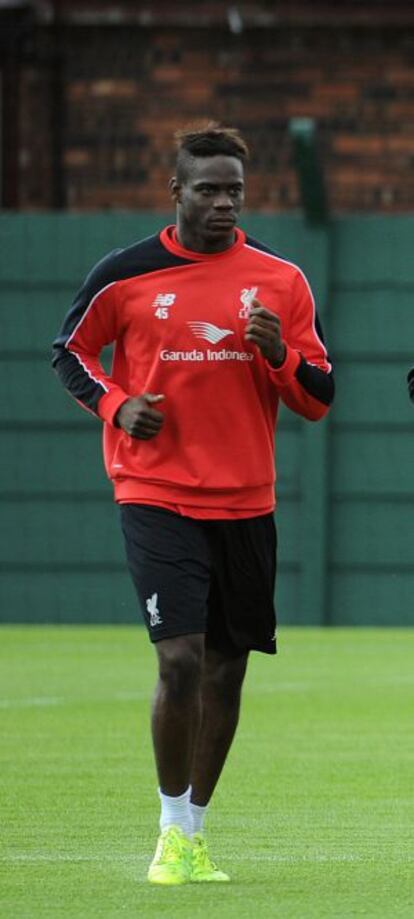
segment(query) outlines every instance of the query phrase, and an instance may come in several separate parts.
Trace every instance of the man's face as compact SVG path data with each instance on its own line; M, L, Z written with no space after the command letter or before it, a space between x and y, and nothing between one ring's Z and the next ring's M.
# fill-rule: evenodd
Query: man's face
M234 238L234 227L244 201L244 173L242 163L235 157L224 155L217 155L210 157L197 157L192 160L188 173L184 181L178 183L177 179L172 179L170 185L178 210L178 220L183 230L200 242L211 246L231 244Z

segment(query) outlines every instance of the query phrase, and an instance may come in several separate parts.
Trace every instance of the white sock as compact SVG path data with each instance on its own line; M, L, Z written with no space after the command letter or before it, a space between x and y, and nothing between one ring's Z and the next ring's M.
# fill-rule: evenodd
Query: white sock
M159 794L161 805L160 827L162 832L167 827L173 825L180 827L188 838L193 833L192 820L190 809L191 786L190 786L182 795L175 797L169 796L165 794L159 788Z
M204 821L208 806L200 806L195 804L190 801L190 812L192 817L193 827L193 833L203 833Z

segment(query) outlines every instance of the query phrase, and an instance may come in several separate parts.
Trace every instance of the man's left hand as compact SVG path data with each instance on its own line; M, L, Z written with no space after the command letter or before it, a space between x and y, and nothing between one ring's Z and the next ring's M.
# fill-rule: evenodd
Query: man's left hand
M252 302L252 307L246 327L245 338L257 345L265 359L275 368L279 367L283 364L286 354L286 348L282 340L280 320L278 316L266 308L256 298Z

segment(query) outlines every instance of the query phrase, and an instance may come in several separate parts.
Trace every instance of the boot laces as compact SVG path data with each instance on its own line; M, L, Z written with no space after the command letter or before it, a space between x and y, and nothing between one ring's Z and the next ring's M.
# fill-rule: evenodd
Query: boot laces
M179 837L175 832L169 831L163 839L162 842L161 856L164 861L169 862L175 862L183 853L183 847Z
M206 840L201 839L197 839L194 847L193 854L194 860L196 867L201 869L208 870L216 870L217 867L214 863L210 858L208 853Z

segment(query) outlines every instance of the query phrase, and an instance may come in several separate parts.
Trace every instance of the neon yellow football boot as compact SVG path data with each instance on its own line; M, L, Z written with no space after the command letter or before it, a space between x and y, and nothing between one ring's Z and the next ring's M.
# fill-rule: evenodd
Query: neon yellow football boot
M230 879L228 875L218 869L209 856L206 840L201 833L195 833L192 839L193 846L192 853L191 882L228 882Z
M192 854L193 849L192 842L179 827L173 825L166 828L160 835L153 860L149 868L147 878L152 883L166 885L178 885L186 883L191 880Z

